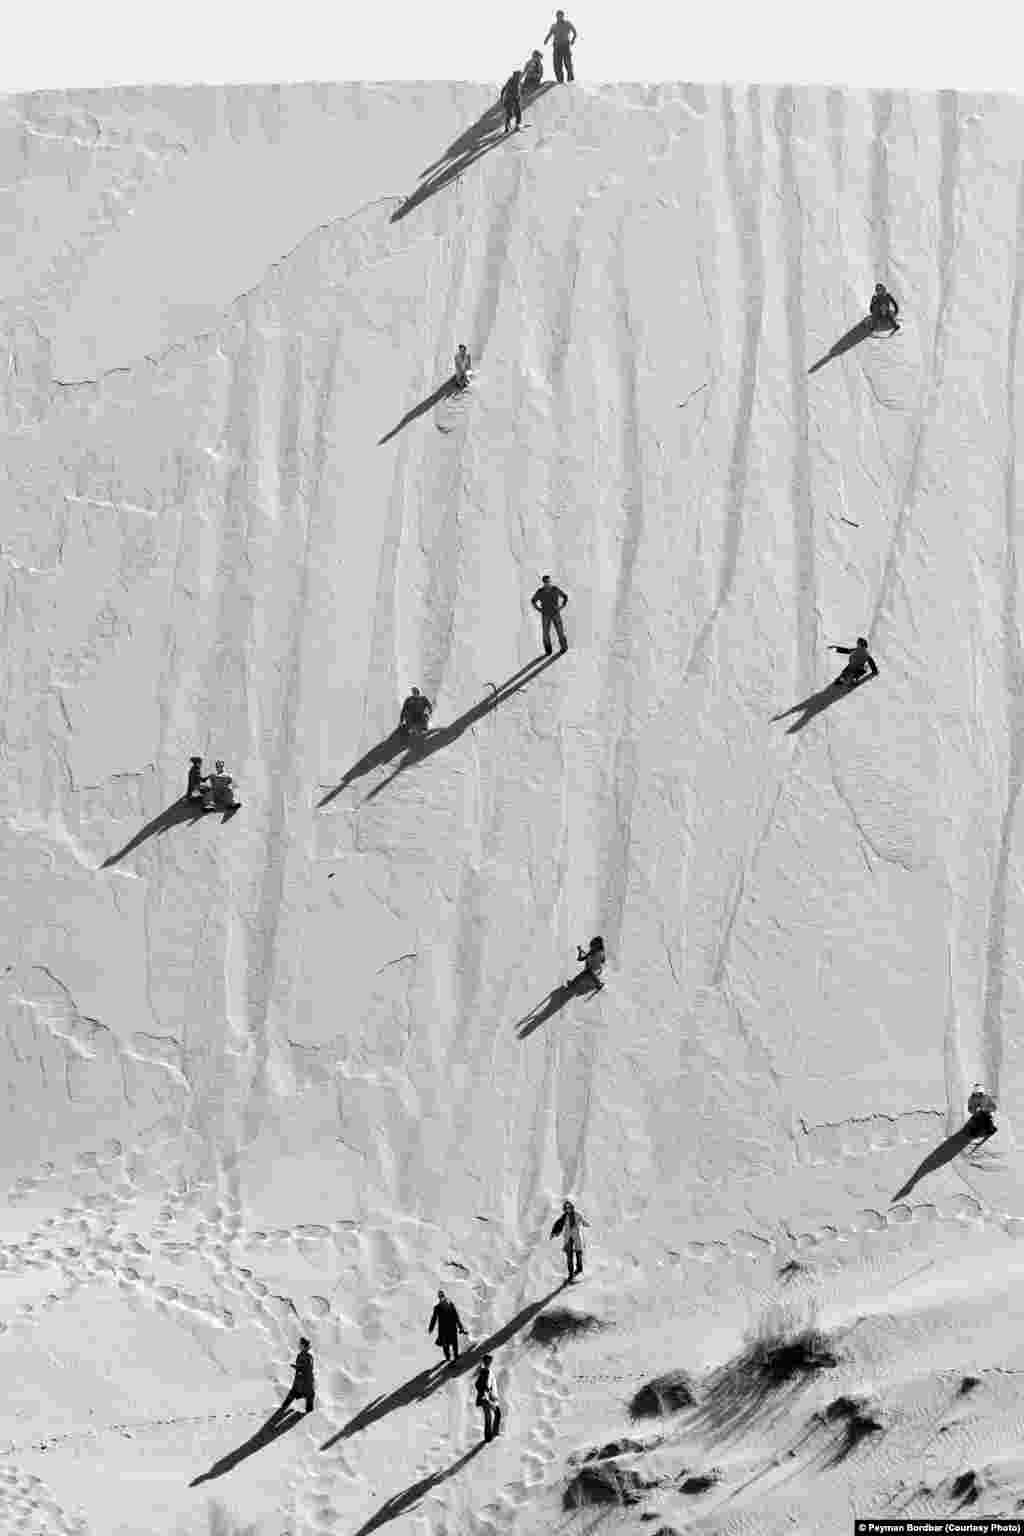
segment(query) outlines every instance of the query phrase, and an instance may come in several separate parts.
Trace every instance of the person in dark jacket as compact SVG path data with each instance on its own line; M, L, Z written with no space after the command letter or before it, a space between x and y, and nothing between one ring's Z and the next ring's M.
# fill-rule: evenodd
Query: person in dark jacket
M202 798L204 783L204 776L202 772L202 757L193 755L190 760L190 765L187 784L186 799L193 800Z
M561 611L568 602L568 597L561 589L552 584L550 575L544 575L540 586L531 599L532 606L542 615L542 641L544 650L547 655L552 655L551 630L553 625L561 647L561 653L565 653L568 647L561 615Z
M282 1416L294 1401L300 1398L305 1398L307 1415L313 1411L315 1399L314 1371L309 1339L300 1338L299 1351L294 1363L294 1377L293 1384L282 1404L273 1416L274 1420Z
M426 732L432 710L431 702L420 691L418 687L413 687L410 694L403 703L400 718L400 729L405 732L411 731Z
M443 1349L445 1362L454 1363L459 1359L459 1333L466 1337L466 1331L462 1324L455 1306L443 1290L439 1290L437 1303L433 1310L428 1327L428 1335L437 1327L437 1343Z
M469 386L471 366L471 355L464 344L460 343L454 356L454 374L455 386L460 390L465 390Z
M868 650L868 640L864 637L858 637L856 646L852 648L834 645L827 648L850 658L843 671L835 678L832 687L848 687L860 682L867 671L872 676L878 676L878 669Z
M492 1354L485 1354L475 1376L476 1405L482 1409L484 1420L484 1441L491 1441L500 1431L502 1412L496 1396L496 1390L491 1366L493 1358Z
M889 329L892 334L901 329L897 319L899 307L893 295L886 289L885 285L879 282L875 285L875 290L870 302L870 313L877 329Z
M590 1224L575 1209L572 1200L564 1200L561 1216L555 1221L550 1234L552 1239L561 1235L563 1239L563 1249L567 1265L567 1277L570 1284L582 1271L582 1228Z
M996 1108L996 1102L992 1096L986 1092L980 1083L976 1083L968 1100L968 1119L966 1128L972 1135L987 1138L995 1134L996 1130L993 1116Z
M577 946L577 960L584 964L585 970L583 974L589 975L596 989L602 989L604 985L600 978L606 962L606 955L602 937L596 936L591 940L588 950L584 951L581 946Z
M502 89L499 100L505 111L505 134L509 132L514 117L516 130L520 130L522 115L521 89L522 71L515 70L509 77Z
M545 45L549 40L553 40L553 64L555 76L558 83L564 83L563 75L567 76L569 83L573 82L574 76L571 49L577 39L577 32L571 21L566 18L563 10L559 9L556 13L556 18L544 40Z

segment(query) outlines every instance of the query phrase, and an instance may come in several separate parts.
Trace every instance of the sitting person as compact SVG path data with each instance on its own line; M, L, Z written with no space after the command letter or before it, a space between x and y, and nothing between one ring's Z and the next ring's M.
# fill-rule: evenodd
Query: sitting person
M852 648L830 644L829 649L850 658L843 670L833 681L832 687L847 687L855 685L864 679L866 674L873 677L878 675L878 668L868 649L868 640L864 637L858 637L856 646Z
M542 80L543 72L543 57L540 50L534 49L531 54L523 69L521 79L521 90L534 90Z
M417 687L413 687L410 694L403 703L399 725L401 730L406 731L412 730L425 733L428 727L432 707L429 700L423 695Z
M233 779L225 773L223 760L216 760L214 773L210 775L204 790L204 807L208 809L232 809L238 804L232 787Z
M596 989L603 989L603 983L600 978L606 959L603 939L599 936L595 936L591 941L589 948L586 952L578 945L577 959L584 964L585 974L589 975Z
M870 313L875 323L876 329L888 329L893 333L899 330L900 326L896 318L899 312L899 307L895 299L882 283L877 283L870 304Z
M186 796L188 800L202 799L203 790L206 780L202 772L202 758L194 755L190 760L190 766L188 775Z
M984 1090L980 1083L976 1083L968 1100L968 1114L967 1129L975 1135L987 1137L993 1135L996 1129L993 1117L996 1106L994 1098Z

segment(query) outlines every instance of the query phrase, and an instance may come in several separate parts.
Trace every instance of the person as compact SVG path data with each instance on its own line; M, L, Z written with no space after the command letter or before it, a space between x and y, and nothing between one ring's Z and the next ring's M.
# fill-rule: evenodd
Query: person
M563 1249L567 1265L567 1277L570 1284L582 1271L582 1227L590 1225L575 1208L572 1200L564 1200L562 1214L554 1223L550 1235L552 1239L560 1235L563 1237Z
M466 1337L466 1330L462 1324L455 1306L443 1290L439 1290L437 1303L433 1310L428 1327L428 1336L437 1326L437 1344L443 1349L445 1362L454 1363L459 1359L459 1333Z
M976 1135L987 1137L995 1134L996 1129L993 1117L996 1106L994 1098L986 1092L980 1083L976 1083L968 1100L968 1116L967 1129Z
M568 647L560 610L568 603L568 597L561 589L551 583L551 575L543 575L541 584L531 599L532 606L542 615L542 640L545 654L552 655L551 630L553 626L560 642L561 653L565 653Z
M559 9L556 13L556 18L544 40L545 45L549 40L553 40L553 65L557 83L564 83L563 74L567 76L569 83L573 82L574 76L571 49L577 38L577 32L571 21L566 18L563 10Z
M464 344L460 344L455 354L454 363L456 388L464 389L468 386L471 363L471 357Z
M299 1351L294 1363L294 1377L293 1384L282 1404L273 1417L277 1418L284 1414L292 1402L300 1398L305 1398L307 1415L313 1411L315 1399L314 1371L309 1339L300 1338Z
M429 700L421 693L418 687L413 687L410 694L403 703L400 719L400 729L406 732L413 731L424 734L427 730L432 707Z
M543 74L543 57L540 49L534 49L524 67L522 73L521 86L523 91L534 90L541 82Z
M505 111L505 134L509 132L514 117L517 132L521 127L522 114L521 91L522 72L515 69L508 79L502 89L499 100Z
M216 760L214 773L208 777L204 791L203 805L207 809L234 809L241 803L236 800L232 786L234 780L224 772L225 766L223 760Z
M866 671L872 676L878 676L878 669L868 650L868 640L864 637L858 637L856 646L852 648L832 644L828 648L840 654L847 655L850 659L844 669L834 680L832 686L837 687L853 686L862 680Z
M491 1365L494 1357L490 1354L485 1354L475 1376L476 1405L482 1409L484 1421L484 1440L490 1442L500 1431L501 1409L498 1403Z
M888 328L892 334L900 330L898 319L899 307L893 295L888 291L883 283L879 282L875 285L875 290L870 302L870 313L877 329Z
M593 980L596 989L602 989L604 985L600 978L606 961L605 950L602 937L596 936L591 940L588 950L584 951L581 946L577 946L577 959L585 965L585 970Z
M202 757L193 755L190 760L186 797L189 800L201 799L205 780L202 770Z

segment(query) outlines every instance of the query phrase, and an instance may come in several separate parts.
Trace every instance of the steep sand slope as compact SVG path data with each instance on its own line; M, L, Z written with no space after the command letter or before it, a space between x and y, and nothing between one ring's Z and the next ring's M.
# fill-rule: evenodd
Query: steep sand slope
M833 1532L853 1509L943 1513L978 1485L975 1513L1010 1510L1024 1493L1015 1280L1024 1207L1013 1113L1020 1079L1022 679L1016 443L1024 107L1002 99L829 91L581 86L542 92L506 141L484 86L324 87L98 93L8 100L4 125L4 757L3 1157L10 1187L0 1259L0 1346L11 1382L0 1462L0 1521L37 1533L392 1531L396 1534L559 1530L568 1456L624 1433L629 1396L670 1365L708 1380L638 1467L664 1481L713 1465L714 1490L646 1494L679 1529ZM796 1395L765 1403L718 1375L767 1301L819 1309L842 1363ZM493 1340L507 1434L480 1455L468 1373L441 1383L424 1329L438 1283L454 1295L474 1342ZM590 1219L587 1284L570 1298L606 1326L553 1345L527 1337L563 1271L547 1232L563 1193ZM318 1413L267 1444L246 1445L276 1402L301 1332L318 1357ZM808 1415L842 1393L870 1395L885 1429L830 1468ZM245 807L226 823L178 807L190 752L226 757ZM1000 1096L999 1138L911 1177L958 1127L975 1077ZM569 592L569 654L542 668L530 596L544 570ZM839 701L819 691L839 667L824 646L868 632L882 677ZM878 276L900 297L904 330L842 349ZM411 682L435 700L435 735L413 761L390 736ZM611 960L600 996L563 996L577 942L600 930ZM474 352L475 389L453 402L443 390L457 340ZM943 1429L968 1366L981 1380Z

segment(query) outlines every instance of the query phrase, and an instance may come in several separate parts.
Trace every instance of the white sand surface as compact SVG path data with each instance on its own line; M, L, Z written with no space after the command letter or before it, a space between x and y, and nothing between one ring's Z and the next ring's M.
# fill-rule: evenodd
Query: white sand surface
M742 87L595 87L581 82L528 103L521 135L496 134L490 87L433 85L127 90L7 99L0 142L4 376L0 546L4 626L0 1002L7 1105L0 1136L7 1195L0 1224L0 1530L31 1536L527 1536L581 1530L833 1536L856 1514L1011 1514L1024 1506L1024 1170L1018 1138L1024 732L1017 457L1024 105L998 97ZM817 1327L832 1361L767 1388L751 1367L750 1338ZM190 754L225 758L244 806L227 820L179 804ZM299 1335L311 1338L318 1377L315 1413L252 1442L288 1387ZM585 1456L612 1444L600 1464L636 1474L636 1503L567 1510ZM530 597L546 570L568 593L568 654L543 667ZM446 1378L425 1327L440 1285L456 1300L472 1347ZM824 357L856 324L879 277L901 301L903 330ZM588 1217L585 1276L571 1291L549 1227L567 1195ZM869 634L880 678L842 698L820 693L858 633ZM504 1432L484 1447L470 1379L484 1346L493 1351ZM685 1373L693 1404L653 1418L630 1417L634 1395L665 1372ZM980 1147L954 1142L976 1078L999 1098L998 1135ZM411 683L434 700L433 734L417 755L390 738ZM577 944L600 931L609 952L603 992L565 997ZM470 393L444 394L458 341L475 361ZM590 1326L538 1339L538 1319L568 1308ZM842 1397L875 1426L844 1441Z

